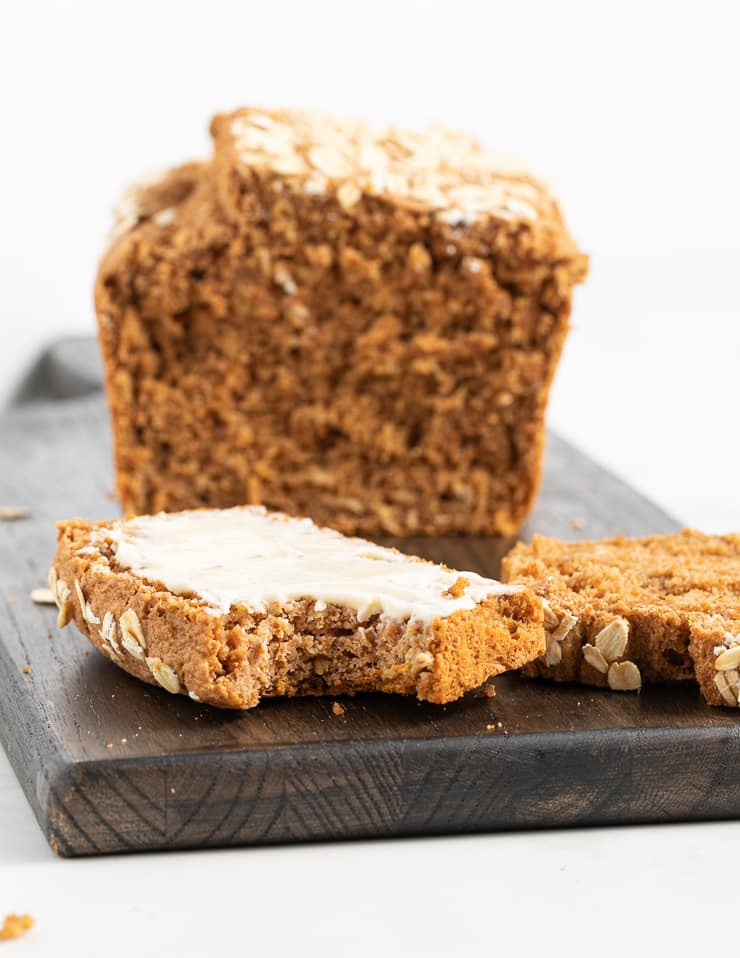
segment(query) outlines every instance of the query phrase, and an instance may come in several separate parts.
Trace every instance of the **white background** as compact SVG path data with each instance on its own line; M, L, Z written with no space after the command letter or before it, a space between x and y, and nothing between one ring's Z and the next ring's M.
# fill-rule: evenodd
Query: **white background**
M208 153L207 123L211 113L246 103L311 107L419 126L433 120L471 130L498 151L516 154L554 184L579 243L592 254L592 275L577 297L574 324L552 398L549 422L686 522L713 531L740 528L738 412L740 389L740 187L738 22L735 3L424 2L165 3L119 2L9 4L0 24L0 324L0 404L36 354L51 337L94 330L90 289L111 206L126 183L151 170ZM61 954L77 933L87 937L80 954L151 954L157 947L236 943L238 953L299 941L349 953L391 950L394 938L412 950L454 953L453 942L532 953L536 942L550 954L584 952L587 941L602 954L641 949L653 931L677 953L698 948L719 914L710 888L735 887L736 826L677 826L185 855L63 863L48 853L7 766L0 755L0 909L30 909L40 925L17 949L17 954ZM735 940L731 922L719 936Z

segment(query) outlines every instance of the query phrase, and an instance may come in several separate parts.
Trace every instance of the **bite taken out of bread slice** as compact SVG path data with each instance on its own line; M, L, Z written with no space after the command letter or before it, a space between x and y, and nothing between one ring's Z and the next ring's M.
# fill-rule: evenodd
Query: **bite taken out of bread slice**
M531 545L518 544L503 560L502 574L505 581L524 585L543 598L547 647L544 655L525 668L525 675L547 677L560 681L576 681L620 691L638 691L646 683L697 680L705 699L711 704L737 707L740 700L740 535L707 535L688 529L676 534L631 538L624 537L571 543L535 536Z
M239 507L222 510L197 510L95 523L74 519L59 524L59 545L50 574L50 586L59 603L59 625L72 621L105 656L135 677L199 701L226 708L249 709L265 697L352 693L371 691L407 694L435 703L450 702L499 673L525 665L545 651L542 603L530 590L448 568L389 549L259 507Z

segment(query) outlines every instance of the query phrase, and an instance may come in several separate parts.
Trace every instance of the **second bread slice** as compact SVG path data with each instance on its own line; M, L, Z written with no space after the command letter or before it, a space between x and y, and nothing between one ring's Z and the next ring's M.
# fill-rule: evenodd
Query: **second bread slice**
M697 679L704 697L712 705L737 706L740 699L740 535L713 536L686 529L678 534L569 543L536 536L531 545L518 544L503 561L503 579L531 587L545 602L546 652L525 669L525 674L606 687L620 691L637 691L646 683Z

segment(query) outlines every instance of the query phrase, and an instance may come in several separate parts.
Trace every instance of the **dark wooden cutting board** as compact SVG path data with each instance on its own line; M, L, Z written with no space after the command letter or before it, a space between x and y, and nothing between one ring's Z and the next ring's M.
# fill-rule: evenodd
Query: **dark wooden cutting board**
M106 411L101 395L26 404L0 416L0 503L22 503L32 510L28 519L0 523L0 738L52 849L63 855L361 837L466 832L511 828L669 821L734 817L740 813L740 753L736 713L706 707L694 687L654 687L635 695L525 681L514 675L497 679L494 699L473 693L446 708L392 696L368 695L342 699L346 714L334 716L330 699L270 701L247 713L224 713L136 682L99 655L74 629L56 630L56 609L32 604L29 591L44 584L55 544L54 520L75 515L97 518L115 516ZM678 525L664 513L557 437L550 438L543 492L523 536L536 532L569 538L673 531ZM508 542L482 538L408 539L401 548L494 576Z

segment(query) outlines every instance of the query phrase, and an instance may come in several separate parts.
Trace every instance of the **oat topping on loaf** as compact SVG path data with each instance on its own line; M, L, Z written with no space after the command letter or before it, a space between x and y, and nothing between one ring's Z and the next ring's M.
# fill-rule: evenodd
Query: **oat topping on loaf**
M138 190L123 211L122 230L100 265L96 303L115 443L118 489L125 513L256 504L305 516L348 533L370 536L463 533L513 533L531 508L541 476L546 401L568 326L573 286L585 277L586 266L549 191L536 178L495 161L466 135L436 131L418 134L287 111L240 110L213 120L214 158L176 169Z
M536 536L531 545L518 544L503 561L503 580L527 585L543 598L545 606L546 651L542 657L525 668L525 675L551 677L558 681L580 681L621 691L638 691L645 682L698 680L704 697L713 705L737 705L740 698L740 535L710 536L686 529L680 534L631 539L626 538L568 543Z
M315 526L310 520L271 514L258 506L219 511L209 510L135 518L95 524L75 520L60 524L59 545L49 582L60 606L60 626L72 620L102 653L130 673L173 693L187 694L192 700L232 708L249 708L266 696L386 691L413 694L433 702L451 701L494 675L532 660L544 647L541 603L525 588L504 585L471 572L462 573Z
M391 127L381 128L359 121L341 120L318 113L243 109L230 117L226 131L230 134L236 154L244 170L263 169L282 176L295 177L304 191L314 195L334 192L343 208L352 209L363 195L384 196L434 210L441 219L455 225L468 224L486 215L509 220L534 220L555 204L546 187L515 163L487 152L471 136L436 127L421 133Z

